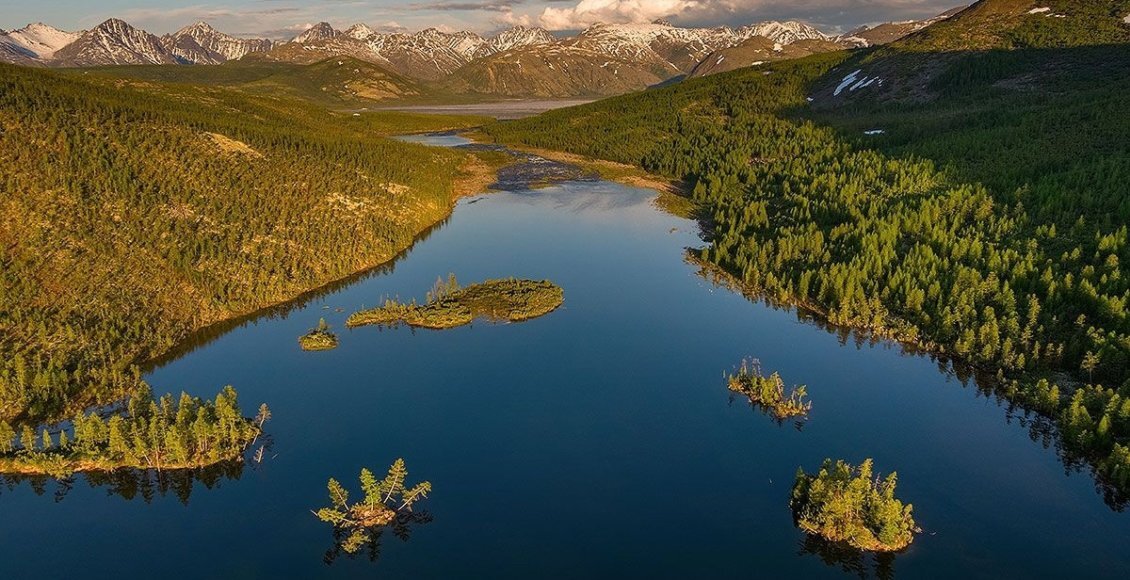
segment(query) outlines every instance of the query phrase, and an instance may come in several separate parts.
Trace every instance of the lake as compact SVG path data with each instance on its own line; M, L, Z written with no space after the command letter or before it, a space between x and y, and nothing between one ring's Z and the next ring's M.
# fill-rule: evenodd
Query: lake
M148 372L154 390L213 396L226 383L235 386L248 413L265 400L274 412L264 459L192 482L166 476L139 482L123 474L113 481L22 481L0 488L1 577L236 577L240 578L385 577L835 577L864 574L904 577L1126 577L1130 570L1130 516L1106 506L1089 473L1068 470L1052 448L1032 439L1027 422L926 356L905 353L896 343L860 341L712 284L685 260L685 248L702 246L695 223L656 210L653 192L602 181L568 181L541 190L498 193L462 200L449 220L433 230L395 263L277 312L245 320ZM877 470L899 472L899 496L913 504L922 533L908 551L889 558L856 558L808 540L795 528L787 505L796 468L815 470L826 456L857 462L873 456ZM445 331L343 327L349 313L391 297L422 299L437 277L452 273L464 284L499 277L548 278L565 289L565 306L545 317L518 324L480 323ZM435 486L425 506L434 521L413 526L407 542L385 531L375 563L365 554L324 561L333 531L310 513L327 503L325 480L334 476L357 494L360 467L383 471L398 457L406 459L411 482L427 479ZM766 372L779 371L789 384L807 384L814 409L803 427L773 421L727 391L723 376L747 357L759 358ZM303 353L295 340L321 318L335 327L342 345L330 352ZM417 139L452 146L466 141L448 136Z

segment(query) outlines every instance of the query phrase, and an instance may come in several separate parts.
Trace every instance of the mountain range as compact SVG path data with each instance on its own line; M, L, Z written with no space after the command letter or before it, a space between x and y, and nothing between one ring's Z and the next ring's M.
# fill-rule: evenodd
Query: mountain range
M866 47L891 42L947 17L949 13L927 21L889 23L833 36L800 21L764 22L738 27L685 28L661 20L648 24L596 24L573 36L560 38L541 28L518 26L487 37L468 31L446 32L433 28L414 33L382 33L360 23L341 31L322 21L287 42L234 37L199 22L160 37L112 18L89 30L69 33L39 22L11 32L0 31L0 62L49 67L87 67L121 65L216 65L234 61L310 64L336 57L351 57L386 69L390 73L462 93L533 97L600 96L638 90L684 76L701 76L759 63L848 48Z

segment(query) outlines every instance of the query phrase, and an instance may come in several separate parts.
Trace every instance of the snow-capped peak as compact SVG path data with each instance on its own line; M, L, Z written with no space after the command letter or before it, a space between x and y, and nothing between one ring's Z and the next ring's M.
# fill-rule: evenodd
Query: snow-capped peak
M186 36L196 39L200 39L218 35L223 35L206 22L200 21L179 30L169 36L176 37Z
M272 41L264 39L241 39L220 32L207 23L200 21L162 38L162 44L169 52L182 62L198 64L217 64L241 58L249 53L269 50L275 45Z
M738 30L738 34L747 39L756 36L766 37L775 42L785 45L802 40L828 40L830 37L811 25L795 21L767 21L743 27Z
M556 40L547 30L537 27L515 26L498 34L489 40L479 51L478 56L482 56L525 47L546 45L553 44Z
M293 40L293 42L301 44L328 40L332 40L342 34L336 30L328 22L320 22L297 36Z
M145 31L138 29L119 19L109 19L82 35L72 43L56 51L53 62L65 66L91 66L137 64L171 64L177 62L174 56L163 47L160 39Z
M183 32L195 31L203 33L213 33L218 32L210 24L204 21L199 21L180 30Z
M364 41L378 34L369 26L363 23L358 23L343 31L344 36L358 40Z
M46 60L52 58L58 50L72 43L81 36L82 32L66 32L42 23L36 22L18 30L11 31L5 35L9 42L25 49L35 54L38 58Z

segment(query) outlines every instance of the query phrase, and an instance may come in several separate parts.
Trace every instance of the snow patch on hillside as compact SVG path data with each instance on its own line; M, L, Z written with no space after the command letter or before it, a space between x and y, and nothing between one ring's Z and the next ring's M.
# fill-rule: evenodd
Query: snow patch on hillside
M879 77L864 76L860 79L861 70L856 70L844 78L834 91L834 96L839 96L845 89L849 92L854 92L875 85L882 86L884 81Z
M862 73L862 69L855 71L844 77L841 83L837 87L834 92L834 96L839 96L844 90L857 81L858 75Z

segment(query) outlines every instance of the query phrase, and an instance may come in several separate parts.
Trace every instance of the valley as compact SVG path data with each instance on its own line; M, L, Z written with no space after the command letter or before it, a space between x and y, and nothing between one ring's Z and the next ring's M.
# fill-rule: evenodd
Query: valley
M96 473L61 482L7 478L0 499L19 530L12 545L33 549L47 530L84 550L82 558L61 558L59 570L113 564L117 574L142 573L157 557L189 575L232 571L230 543L254 533L277 538L243 561L258 573L330 577L367 573L440 576L487 570L500 577L567 574L691 574L706 567L714 575L739 576L754 566L815 577L840 577L847 573L914 575L975 569L984 574L1080 574L1099 577L1124 565L1119 547L1130 534L1125 516L1104 505L1088 475L1065 467L1055 452L1030 440L1045 441L1047 425L1029 419L974 383L962 370L865 335L829 329L801 312L777 308L718 286L684 258L685 247L702 247L696 222L658 211L654 192L591 179L464 198L449 219L390 266L283 309L264 313L146 371L148 383L204 395L211 384L237 384L242 400L271 402L270 447L261 463L250 457L233 476L201 472L202 482L171 473L145 481L123 472L112 484ZM899 492L913 499L915 519L925 532L906 552L884 555L838 551L814 541L794 525L787 504L797 465L812 473L828 453L874 460L884 475L897 466ZM482 280L509 274L553 280L567 290L567 304L546 317L515 325L478 323L443 331L365 328L342 330L350 312L377 304L382 296L415 296L454 264L460 279ZM370 455L406 458L415 482L425 479L435 487L405 542L387 529L376 537L379 553L339 551L330 530L308 512L326 504L326 477L334 476L355 489L354 472L377 461L358 462L355 451L333 444L345 433L372 441ZM752 352L791 383L805 384L814 403L802 430L778 424L729 394L724 374ZM77 514L90 514L87 527L147 556L123 562L109 552L86 548L89 536L65 525ZM296 338L322 318L340 333L338 349L300 355ZM716 483L706 496L728 510L665 502L672 486L690 490L704 478ZM623 498L619 519L586 500L594 490ZM663 539L652 529L674 517L698 531ZM191 553L172 547L186 528L202 533ZM17 576L35 573L37 564L25 560L7 566ZM1055 519L1072 537L1031 523ZM953 489L977 482L955 508ZM128 524L148 528L146 535L115 531ZM593 482L590 467L616 474ZM971 545L992 546L992 558L971 549ZM442 135L433 144L467 144ZM666 546L671 555L655 558L656 544ZM515 550L522 558L498 557Z
M695 2L665 16L650 3L567 1L520 19L523 5L422 4L405 10L438 19L426 28L352 18L358 6L320 6L308 22L241 33L229 11L181 28L179 9L159 17L139 9L88 17L66 31L40 22L0 33L0 407L0 532L19 553L44 554L48 542L63 542L50 573L118 577L173 565L176 577L397 577L842 576L1124 577L1130 524L1130 283L1122 270L1130 259L1130 0L981 0L963 7L886 7L883 18L865 22L821 7ZM0 563L6 577L42 577L42 557ZM447 13L491 15L491 27L438 17Z
M324 89L344 100L356 102L461 100L594 98L641 90L688 75L701 76L762 62L888 43L947 17L950 13L926 21L892 23L835 35L798 21L764 21L737 27L683 28L662 20L643 24L596 24L574 35L556 36L541 28L518 25L486 37L467 31L446 32L431 28L416 32L379 32L360 22L340 31L324 21L285 41L257 38L238 38L219 31L202 21L160 37L113 18L88 31L66 32L38 22L0 36L0 62L47 67L104 69L104 73L129 77L248 86L264 80L271 88L294 83L284 77L299 76L304 83L321 82ZM347 63L353 80L321 78L307 66L330 69Z

